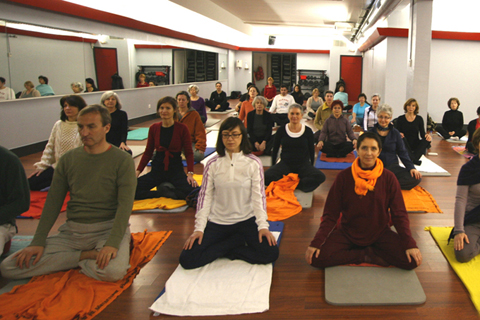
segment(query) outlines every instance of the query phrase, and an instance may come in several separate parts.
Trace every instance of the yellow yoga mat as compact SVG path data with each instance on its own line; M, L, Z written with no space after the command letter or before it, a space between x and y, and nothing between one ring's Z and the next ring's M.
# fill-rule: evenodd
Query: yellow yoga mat
M450 241L450 244L447 244L452 227L426 227L425 230L429 231L435 240L455 272L461 280L469 292L473 303L479 313L480 311L480 257L478 256L466 263L461 263L457 261L455 257L453 240Z

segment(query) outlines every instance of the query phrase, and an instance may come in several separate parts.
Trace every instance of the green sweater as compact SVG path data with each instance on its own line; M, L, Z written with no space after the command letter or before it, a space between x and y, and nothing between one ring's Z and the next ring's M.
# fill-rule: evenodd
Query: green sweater
M105 246L110 246L118 248L127 227L133 204L137 181L134 166L134 162L130 155L116 147L112 146L109 150L100 154L89 154L81 147L71 150L61 157L55 170L52 182L37 230L30 246L45 246L45 241L50 230L58 217L67 192L70 191L70 200L67 206L67 221L73 221L78 223L91 224L102 222L114 219L114 225Z
M28 210L30 205L30 190L23 166L17 156L7 149L0 146L0 225L9 223L10 224L15 225L15 217Z

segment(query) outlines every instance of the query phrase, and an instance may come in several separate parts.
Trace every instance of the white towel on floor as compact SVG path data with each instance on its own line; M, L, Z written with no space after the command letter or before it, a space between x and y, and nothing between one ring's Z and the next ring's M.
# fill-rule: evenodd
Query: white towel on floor
M264 265L255 265L239 260L232 260L221 258L205 266L191 270L186 270L179 265L166 283L165 293L154 302L150 308L152 311L163 314L179 316L194 316L229 315L266 312L269 308L269 295L273 270L272 264ZM277 239L280 232L272 232Z

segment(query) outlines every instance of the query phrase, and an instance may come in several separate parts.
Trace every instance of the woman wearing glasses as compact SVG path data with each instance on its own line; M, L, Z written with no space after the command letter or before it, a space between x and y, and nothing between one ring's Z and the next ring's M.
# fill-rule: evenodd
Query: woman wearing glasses
M263 178L263 167L261 161L255 156L251 154L251 147L248 139L247 132L240 119L231 116L223 122L220 128L216 146L217 155L210 159L205 167L203 182L198 198L194 232L185 243L180 258L180 263L184 269L194 269L205 265L221 257L225 257L232 260L239 259L252 264L266 264L274 262L278 257L278 248L274 237L268 228Z
M177 121L178 108L176 98L167 96L160 99L157 104L157 112L161 118L161 122L152 124L149 129L147 144L144 153L136 171L138 179L135 199L140 199L164 197L176 199L184 199L198 185L193 178L193 170L194 162L192 146L190 135L187 126ZM181 157L182 148L184 151L187 162L188 174L185 175ZM150 172L140 177L139 176L150 160L152 160ZM157 191L151 191L153 187L157 187Z
M385 167L394 173L400 184L402 190L410 190L419 184L422 176L420 172L416 170L407 151L399 131L395 129L391 121L393 112L391 107L387 105L383 105L377 109L377 117L378 121L370 131L379 134L383 147L379 157L382 161ZM398 159L399 157L405 167L404 168L399 165Z
M275 135L272 156L272 165L265 173L265 185L267 186L273 181L277 181L290 173L297 173L300 180L297 189L306 192L311 192L316 189L319 185L325 181L325 175L319 170L314 167L315 152L314 147L314 136L312 130L301 122L303 115L303 107L295 103L289 106L288 117L290 122L278 129ZM281 157L281 161L276 163L278 152L282 145Z

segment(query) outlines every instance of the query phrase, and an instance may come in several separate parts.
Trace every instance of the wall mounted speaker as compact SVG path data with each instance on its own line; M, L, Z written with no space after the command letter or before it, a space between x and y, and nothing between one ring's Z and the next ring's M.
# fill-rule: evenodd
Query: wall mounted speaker
M274 36L269 36L268 45L274 45L275 43L276 37Z

